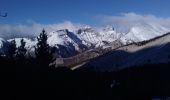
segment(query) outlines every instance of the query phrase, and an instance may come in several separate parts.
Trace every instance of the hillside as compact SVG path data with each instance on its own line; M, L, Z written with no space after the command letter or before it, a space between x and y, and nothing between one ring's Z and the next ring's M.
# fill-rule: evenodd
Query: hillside
M153 41L150 41L143 45L137 45L137 43L132 43L132 44L121 47L109 53L96 58L92 60L84 66L88 66L92 68L93 69L103 71L108 71L117 70L128 67L133 66L141 66L145 64L151 64L166 63L170 62L170 52L169 54L170 46L170 35L168 32L166 35L158 37L154 39L150 39ZM141 43L140 41L139 43Z

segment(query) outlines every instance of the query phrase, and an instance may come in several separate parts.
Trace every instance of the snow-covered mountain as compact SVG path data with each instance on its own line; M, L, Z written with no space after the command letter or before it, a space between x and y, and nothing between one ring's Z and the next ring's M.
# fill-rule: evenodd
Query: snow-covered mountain
M138 24L132 27L127 34L126 34L122 37L121 38L121 39L123 43L130 42L138 42L151 39L155 37L160 36L170 31L170 29L168 29L160 25L154 24L148 24L144 23L146 24Z
M4 39L0 38L0 48L2 48Z
M140 66L146 64L155 64L166 63L170 63L170 33L167 33L166 35L153 39L147 43L143 45L140 45L132 44L121 47L107 54L97 58L91 61L84 66L89 66L93 69L100 71L109 71L118 70L129 67L136 66Z
M26 43L25 48L26 46L27 50L33 50L33 48L36 44L37 43L36 39L22 38L13 38L15 39L10 39L6 41L11 42L13 40L15 40L16 44L16 47L19 47L21 44L21 39L25 39L24 40Z
M123 44L127 44L133 42L138 42L146 40L148 40L155 37L160 36L170 31L167 29L159 25L151 24L138 24L130 28L129 32L125 33L120 33L115 30L112 26L108 26L103 28L93 28L89 26L73 27L73 25L70 26L69 29L62 29L51 32L48 33L48 39L47 41L50 46L53 46L57 48L59 55L61 55L61 57L67 57L72 56L90 49L99 48L105 48L110 47L115 45L110 45L112 44L116 41L118 41ZM34 46L36 45L37 41L36 37L32 39L26 37L22 39L24 39L26 43L26 47L28 50L29 51L34 51ZM23 38L18 38L10 39L6 41L5 40L0 38L0 48L2 48L4 43L9 42L15 39L17 47L20 46L20 40Z
M102 29L96 30L92 28L88 27L90 28L87 28L79 29L78 32L79 37L84 41L89 44L91 44L96 47L102 47L106 46L106 43L108 43L108 44L118 39L119 39L121 34L120 33L116 33L116 32L113 27L109 26L106 26L108 27Z
M118 39L117 33L111 27L107 27L101 30L96 30L88 26L84 26L86 27L81 27L75 30L71 30L65 29L54 31L47 34L48 35L48 39L47 41L50 46L52 46L56 47L59 51L62 56L63 51L64 53L65 54L61 57L66 57L76 55L74 54L80 53L87 50L96 48L101 47L103 47L116 40L117 39ZM37 40L36 38L32 39L27 38L23 38L26 43L26 46L27 50L33 51L35 46L37 42ZM16 42L17 47L21 46L20 45L20 42L22 38L13 38L15 39L10 39L6 41L9 42L13 40L17 41ZM61 49L63 50L60 50Z
M48 42L50 46L57 46L57 44L59 44L65 46L69 48L72 48L78 51L80 50L87 49L87 44L82 40L74 33L69 31L70 30L65 29L63 30L59 30L55 32L50 32L52 33L48 34L48 38L47 42Z
M8 46L7 41L3 40L5 39L0 38L0 54L2 54L6 51L7 47L6 48L7 44Z

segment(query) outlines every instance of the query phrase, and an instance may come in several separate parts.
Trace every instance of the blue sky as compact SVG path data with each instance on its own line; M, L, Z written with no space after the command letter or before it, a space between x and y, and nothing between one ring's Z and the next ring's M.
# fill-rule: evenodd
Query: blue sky
M8 15L9 14L7 18L0 18L0 24L15 24L31 22L35 22L45 24L50 24L57 23L65 21L69 21L77 23L81 23L91 25L99 25L103 24L97 16L116 16L122 13L127 13L132 12L134 13L143 15L148 14L154 15L154 16L166 18L170 16L170 8L169 3L170 5L170 0L0 0L0 10L3 14L3 12L8 12Z
M0 9L1 13L7 12L9 15L5 18L0 17L0 37L8 39L14 37L21 37L31 35L35 36L45 28L47 32L55 31L59 29L67 29L71 30L73 29L77 29L77 26L81 25L89 25L96 28L102 28L108 25L112 26L119 32L125 32L134 26L140 24L149 24L158 25L170 29L170 0L0 0Z

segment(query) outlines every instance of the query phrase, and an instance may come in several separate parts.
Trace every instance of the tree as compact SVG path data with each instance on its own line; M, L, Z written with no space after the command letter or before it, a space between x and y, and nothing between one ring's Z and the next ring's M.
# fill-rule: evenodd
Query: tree
M27 50L25 47L26 41L25 43L24 39L21 39L20 43L21 41L21 45L17 48L16 58L17 57L19 61L23 62L25 59L25 57Z
M38 66L44 66L45 67L46 65L46 68L49 64L52 58L51 49L47 42L48 36L47 38L47 34L43 28L42 33L40 33L39 37L37 37L38 42L35 48L35 53Z
M13 39L10 43L8 51L8 55L7 53L9 59L11 59L11 60L15 58L16 54L16 49L17 51L16 45L16 41L14 40Z
M37 44L35 47L36 62L35 67L33 70L34 70L33 73L35 72L34 77L36 79L41 79L45 80L48 79L48 74L50 69L49 67L50 63L52 60L53 55L52 55L55 50L48 45L47 40L48 39L47 34L44 29L43 29L39 36L37 38L38 43Z

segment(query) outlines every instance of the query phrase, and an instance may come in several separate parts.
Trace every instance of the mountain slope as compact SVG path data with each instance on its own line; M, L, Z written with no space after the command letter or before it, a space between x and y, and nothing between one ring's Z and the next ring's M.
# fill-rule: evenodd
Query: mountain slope
M48 40L47 40L50 46L57 46L57 44L63 45L68 47L70 46L71 48L71 46L76 50L86 49L87 48L85 44L83 44L83 40L82 40L76 36L73 32L71 32L66 29L64 30L59 30L55 32L53 32L49 34L48 35Z
M163 26L155 24L138 24L134 26L133 26L127 34L120 39L125 43L128 41L131 42L138 42L151 39L155 37L160 36L170 31L169 29L163 27Z
M0 48L2 48L4 39L0 38Z
M105 71L109 71L116 70L132 66L138 66L146 64L159 63L165 63L170 62L170 33L168 33L168 34L155 40L151 41L148 43L144 45L139 46L135 44L128 45L120 48L110 53L97 58L91 61L84 66L90 66L90 67L95 69L96 70Z
M9 45L7 41L1 38L0 39L0 55L3 55L8 49L8 45Z

